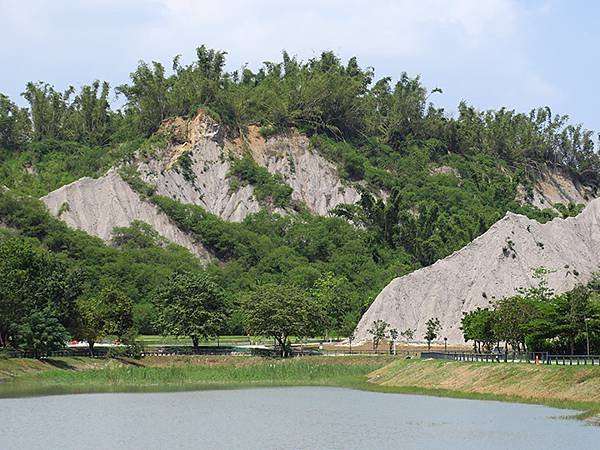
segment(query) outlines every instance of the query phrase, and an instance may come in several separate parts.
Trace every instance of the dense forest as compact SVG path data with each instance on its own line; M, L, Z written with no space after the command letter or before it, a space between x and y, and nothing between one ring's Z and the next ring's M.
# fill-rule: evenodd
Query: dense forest
M578 213L580 205L555 205L542 211L516 199L519 186L530 196L536 180L549 168L558 170L595 192L598 187L600 162L593 133L544 107L523 114L506 108L482 112L462 101L453 115L434 105L435 96L444 94L439 87L429 91L418 79L403 73L397 78L374 79L374 69L361 67L354 57L344 63L331 51L304 62L284 52L280 62L266 62L255 72L246 67L231 72L225 70L226 53L201 47L190 65L175 57L170 70L157 62L139 64L126 84L111 88L105 81L63 90L43 82L28 82L22 96L29 106L23 107L0 93L0 344L32 349L40 332L95 341L109 335L124 338L137 332L179 334L198 339L218 334L271 333L251 320L252 311L244 307L257 291L285 292L321 312L317 315L305 314L314 326L296 325L291 334L347 336L377 293L392 279L447 256L481 234L509 210L542 221ZM165 241L145 223L135 222L129 227L115 230L110 244L70 228L49 215L38 198L83 176L98 176L111 167L131 158L140 148L161 142L160 127L164 120L176 116L190 117L200 110L207 113L233 137L246 134L248 125L258 125L263 136L283 134L294 128L309 136L312 148L336 165L340 176L360 188L362 198L358 204L338 206L329 217L314 216L297 204L294 213L283 216L262 211L238 223L228 223L196 206L159 196L125 168L121 174L136 190L210 250L216 261L204 268L187 250ZM235 163L230 183L253 183L258 200L269 198L277 207L290 204L290 188L246 157ZM175 320L185 308L180 299L192 296L198 309L207 311L200 326ZM115 94L123 107L111 106ZM195 298L197 289L208 294Z

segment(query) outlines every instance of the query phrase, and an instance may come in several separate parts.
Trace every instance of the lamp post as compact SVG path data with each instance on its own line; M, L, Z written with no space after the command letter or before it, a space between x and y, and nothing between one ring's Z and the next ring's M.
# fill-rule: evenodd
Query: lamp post
M590 354L590 350L589 337L589 333L588 324L589 318L584 318L584 321L586 329L586 338L587 356L591 355Z
M444 337L444 351L447 352L447 337Z

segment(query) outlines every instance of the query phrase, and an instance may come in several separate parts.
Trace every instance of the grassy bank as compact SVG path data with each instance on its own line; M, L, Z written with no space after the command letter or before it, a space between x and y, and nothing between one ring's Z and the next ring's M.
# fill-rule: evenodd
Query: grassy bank
M305 385L350 386L366 379L366 375L392 361L390 357L357 356L353 357L310 357L285 360L254 357L151 357L140 360L88 360L94 363L90 366L83 365L86 358L58 358L45 361L6 360L0 364L0 373L5 381L0 384L0 397L65 393L133 391L162 391L271 386L300 386Z
M383 392L408 393L462 398L544 404L550 406L580 410L583 417L600 416L600 367L578 366L569 367L516 364L493 364L395 359L387 356L308 357L285 360L254 357L150 357L139 360L92 360L88 358L58 358L44 361L28 360L0 360L0 397L97 392L136 392L190 390L277 386L338 386Z
M582 417L600 416L600 366L548 366L528 364L499 364L471 363L437 360L398 360L369 374L368 384L376 386L377 391L401 392L450 397L543 404L554 407L574 409L582 411Z

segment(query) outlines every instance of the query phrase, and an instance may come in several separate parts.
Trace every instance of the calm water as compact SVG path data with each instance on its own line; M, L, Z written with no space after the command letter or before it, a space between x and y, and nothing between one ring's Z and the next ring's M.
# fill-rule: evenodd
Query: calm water
M345 389L308 387L140 394L102 394L57 396L0 400L0 449L7 449L201 449L225 448L230 449L399 449L503 449L512 448L533 449L600 448L600 427L591 426L579 421L558 418L573 412L537 406L355 391Z

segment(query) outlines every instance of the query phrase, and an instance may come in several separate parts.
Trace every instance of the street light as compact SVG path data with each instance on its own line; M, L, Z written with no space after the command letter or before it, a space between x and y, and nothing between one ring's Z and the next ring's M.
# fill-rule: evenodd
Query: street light
M584 318L584 321L586 329L586 336L587 352L587 356L591 355L590 354L589 334L588 325L589 318Z

